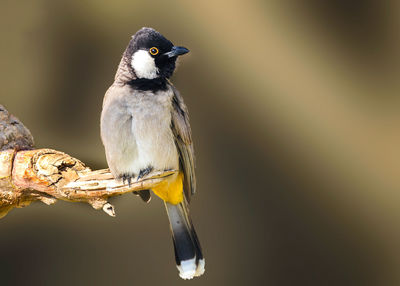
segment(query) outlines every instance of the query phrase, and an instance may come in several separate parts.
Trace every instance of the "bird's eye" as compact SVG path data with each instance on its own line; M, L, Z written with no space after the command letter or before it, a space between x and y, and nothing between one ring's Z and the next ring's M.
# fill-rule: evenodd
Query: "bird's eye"
M158 54L159 52L159 50L155 47L151 47L149 51L152 56L153 54L153 56Z

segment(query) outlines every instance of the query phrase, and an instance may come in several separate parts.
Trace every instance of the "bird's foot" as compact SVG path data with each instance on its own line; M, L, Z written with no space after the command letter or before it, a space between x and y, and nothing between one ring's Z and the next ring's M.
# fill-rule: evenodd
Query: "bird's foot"
M122 178L123 183L125 184L125 181L129 182L128 183L129 188L132 180L133 182L134 177L135 179L135 174L131 173L132 174L124 174L120 176L120 180Z
M148 168L141 169L137 178L137 182L138 181L142 178L150 173L153 169L153 167L151 166L146 167Z

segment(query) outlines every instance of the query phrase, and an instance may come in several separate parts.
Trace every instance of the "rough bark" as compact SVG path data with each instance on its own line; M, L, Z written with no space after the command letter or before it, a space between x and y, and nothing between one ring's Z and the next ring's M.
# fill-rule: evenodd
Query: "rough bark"
M150 189L177 171L153 172L141 179L128 185L119 180L115 180L108 169L92 171L79 160L59 151L48 149L33 149L33 139L28 129L17 119L11 115L0 105L0 161L0 218L4 217L10 210L16 207L23 207L28 205L33 201L40 201L50 206L58 200L74 202L86 202L96 209L102 209L111 216L115 216L114 206L107 202L109 197L142 190Z

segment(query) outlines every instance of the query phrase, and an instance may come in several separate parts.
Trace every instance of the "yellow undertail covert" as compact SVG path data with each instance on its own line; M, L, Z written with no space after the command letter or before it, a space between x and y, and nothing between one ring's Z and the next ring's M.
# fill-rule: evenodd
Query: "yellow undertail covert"
M183 174L184 173L180 172L175 176L171 176L171 179L169 179L165 180L158 185L156 187L152 188L152 191L163 200L167 202L175 205L183 201Z

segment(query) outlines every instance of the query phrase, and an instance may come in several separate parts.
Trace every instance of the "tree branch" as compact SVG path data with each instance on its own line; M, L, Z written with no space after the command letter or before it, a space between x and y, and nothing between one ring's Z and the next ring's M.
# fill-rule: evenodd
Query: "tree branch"
M58 200L74 202L86 202L96 209L102 209L111 216L115 216L115 208L107 201L109 197L142 190L150 189L156 186L167 177L178 172L174 170L162 172L154 172L129 185L114 179L109 170L107 169L93 171L77 159L59 151L48 149L21 150L21 143L6 139L7 147L0 141L0 167L0 218L4 217L10 210L16 207L23 207L28 205L33 201L40 201L50 206ZM6 111L0 104L0 140L4 134L13 134L10 138L16 138L26 146L26 140L21 140L31 135L24 125L12 116L14 124L8 123L1 117ZM15 128L11 132L6 128ZM19 124L19 130L15 129ZM33 146L33 138L32 143L28 146Z

